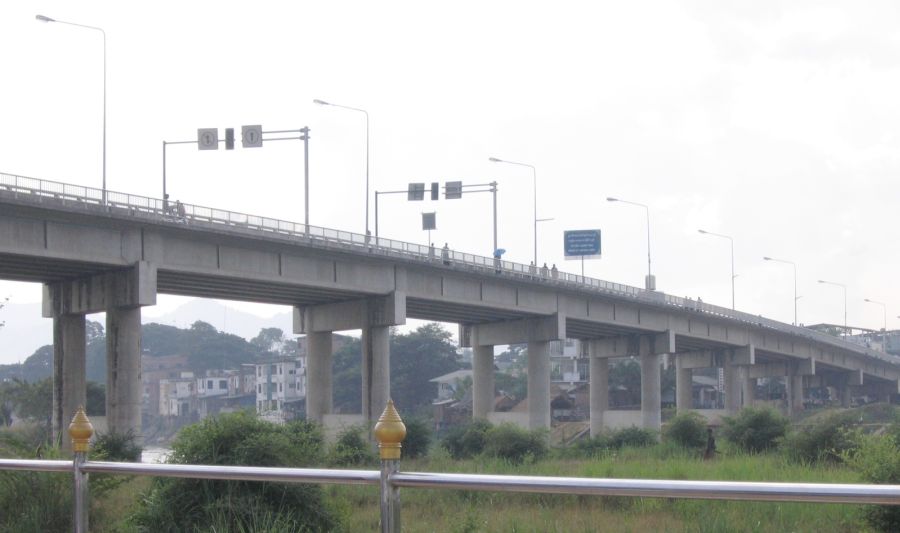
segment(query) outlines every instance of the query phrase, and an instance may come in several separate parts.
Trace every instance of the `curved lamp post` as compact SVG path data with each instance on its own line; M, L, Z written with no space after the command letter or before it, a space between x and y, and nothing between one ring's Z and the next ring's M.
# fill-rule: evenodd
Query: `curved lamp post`
M102 28L55 19L39 14L35 16L36 20L47 23L58 23L98 31L102 34L103 42L103 96L102 159L102 202L106 205L107 195L106 164L106 92L107 65L106 40L106 36L105 32Z
M731 251L731 274L732 296L732 309L735 310L735 278L736 278L734 266L734 249L733 238L730 236L722 234L707 231L702 229L698 229L698 232L702 234L728 239L730 243Z
M495 157L489 157L489 162L499 163L503 163L527 167L532 170L533 178L533 187L534 221L534 263L536 267L538 265L537 248L537 228L538 222L545 221L551 219L538 219L537 212L537 193L536 170L535 166L525 163L507 160L503 160Z
M797 315L797 302L799 298L797 295L797 270L796 263L790 261L768 257L763 257L763 260L782 263L786 264L790 264L793 268L794 276L794 325L799 326Z
M617 202L636 206L644 208L646 212L647 230L647 251L648 273L645 283L645 288L652 291L655 290L655 280L652 275L651 265L650 226L649 206L644 204L607 196L607 202Z
M369 208L370 186L370 139L369 116L368 112L364 109L348 106L328 102L318 99L314 99L313 103L320 105L340 108L363 113L365 115L366 129L366 189L365 212L365 233L367 237L370 235L369 226Z

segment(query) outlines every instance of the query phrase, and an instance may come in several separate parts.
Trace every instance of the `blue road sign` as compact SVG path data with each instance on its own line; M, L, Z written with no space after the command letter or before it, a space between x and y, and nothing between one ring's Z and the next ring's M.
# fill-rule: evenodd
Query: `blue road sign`
M601 253L601 231L597 229L595 230L570 230L564 232L564 254L566 258L577 258L600 257Z

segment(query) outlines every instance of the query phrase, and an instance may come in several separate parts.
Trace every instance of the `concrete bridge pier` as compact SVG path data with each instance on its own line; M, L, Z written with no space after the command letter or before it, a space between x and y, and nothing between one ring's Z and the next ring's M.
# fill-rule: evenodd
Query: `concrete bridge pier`
M107 312L107 361L106 408L108 431L113 432L133 432L140 443L141 435L141 406L142 394L140 361L141 351L140 306L156 304L156 268L147 262L136 262L133 267L51 284L44 285L43 316L54 318L54 394L52 424L54 439L64 432L77 407L86 403L85 349L85 314ZM67 449L68 439L62 438L63 448Z
M86 357L85 314L63 314L53 317L53 357L52 392L52 408L51 429L53 442L59 441L63 451L71 452L71 440L66 437L66 429L78 407L86 405Z
M602 432L604 425L604 416L609 407L609 359L601 356L599 352L604 345L599 341L593 339L589 344L589 373L590 425L590 436L596 436Z
M396 291L386 295L314 306L299 306L294 308L294 333L306 334L308 346L306 403L308 419L322 422L333 411L332 332L362 329L362 352L361 413L368 426L373 427L391 395L390 382L390 326L406 324L406 294Z
M488 414L492 411L494 396L494 346L490 345L473 346L473 418L477 418L488 419Z
M106 321L107 374L106 398L108 432L125 433L131 430L137 438L141 440L141 416L142 394L141 371L141 307L114 307L107 310Z
M388 326L370 326L362 329L362 413L370 426L374 426L384 408L391 396L390 383L390 352L389 347L390 331Z
M329 331L324 332L311 332L307 334L307 378L306 413L307 419L322 423L324 422L324 415L333 413L333 381L332 366L333 334Z
M725 409L731 416L742 408L742 397L746 396L746 382L750 379L746 367L755 364L755 347L751 344L743 347L727 350L721 354L721 365L724 371L725 385Z
M528 343L528 367L527 396L528 414L527 425L529 429L550 428L551 419L550 398L550 367L549 342L553 340L565 340L565 316L561 314L554 314L549 316L508 321L465 325L460 325L460 345L466 347L474 347L476 352L475 370L473 374L473 402L478 404L477 409L473 404L473 416L488 416L489 411L482 407L487 396L493 399L493 385L488 386L484 378L488 364L488 355L487 346L491 348L490 364L492 369L493 359L493 346L503 344L513 344ZM476 402L474 394L482 399Z
M750 377L749 368L747 367L741 367L741 376L740 376L742 392L741 391L742 401L742 405L745 407L752 407L755 403L756 378Z
M639 342L641 373L641 400L642 422L644 428L659 431L661 427L661 390L660 373L661 355L675 353L675 339L674 332L668 330L662 333L651 335L644 335L640 337Z
M685 365L685 360L681 353L675 356L676 399L676 409L679 414L693 408L693 394L692 390L693 372L692 368Z

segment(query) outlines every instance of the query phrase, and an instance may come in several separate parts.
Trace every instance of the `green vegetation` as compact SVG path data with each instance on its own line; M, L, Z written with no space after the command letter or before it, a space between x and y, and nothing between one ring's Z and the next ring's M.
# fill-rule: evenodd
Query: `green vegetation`
M546 430L527 430L510 423L505 423L489 428L485 435L485 444L483 452L487 457L494 457L518 464L525 462L533 462L544 458L549 453L548 434Z
M415 459L425 457L427 454L431 445L432 433L430 422L423 418L416 417L405 421L407 433L402 445L402 454L404 458Z
M254 531L259 524L278 524L280 529L293 531L302 530L323 531L332 529L338 524L335 512L325 499L321 487L308 485L158 478L141 498L136 512L129 521L137 531L159 532L208 531L211 524L222 524L225 528L216 531ZM184 464L278 466L295 467L308 467L321 464L323 457L323 440L319 428L313 424L302 422L281 426L262 421L247 413L235 413L212 418L183 429L174 443L170 462Z
M373 466L376 462L376 457L372 446L368 441L365 435L365 428L361 426L354 426L344 430L339 434L336 442L328 454L328 464L335 467L346 467Z
M789 420L770 408L744 408L735 416L725 418L722 433L725 439L741 450L752 453L758 453L777 448L787 432L789 425Z
M688 412L680 413L673 417L663 432L663 440L688 449L699 449L705 447L707 440L707 423L705 418L698 413L689 410Z
M789 433L785 440L785 449L789 457L796 461L809 463L820 461L840 462L844 453L852 451L856 445L851 429L860 418L858 413L852 410L827 412L814 418L807 419L803 425Z

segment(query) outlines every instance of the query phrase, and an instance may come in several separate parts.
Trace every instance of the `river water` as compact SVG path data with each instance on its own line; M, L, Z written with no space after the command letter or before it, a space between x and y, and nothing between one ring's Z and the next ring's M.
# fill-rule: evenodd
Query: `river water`
M141 463L163 463L172 451L170 448L149 446L143 449L141 459Z

